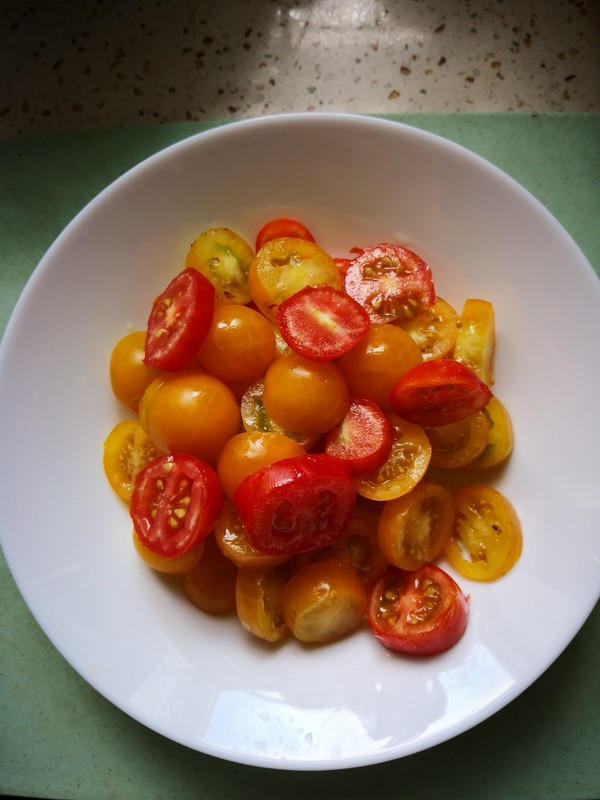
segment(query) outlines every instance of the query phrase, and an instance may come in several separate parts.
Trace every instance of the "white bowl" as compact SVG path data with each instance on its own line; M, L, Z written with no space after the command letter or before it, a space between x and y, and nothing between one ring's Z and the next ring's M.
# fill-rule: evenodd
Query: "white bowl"
M477 156L434 135L392 122L344 115L289 115L235 123L190 138L149 158L106 189L73 220L43 258L17 304L0 350L0 483L2 546L17 584L41 627L74 669L121 710L165 736L205 753L246 764L293 769L335 769L385 761L426 749L477 724L516 697L549 666L575 635L598 599L600 588L598 416L600 377L595 349L600 339L600 283L576 245L548 212L513 180ZM524 530L524 552L514 571L491 585L458 580L471 595L471 620L460 644L439 657L415 661L388 652L365 630L334 645L310 649L292 641L274 649L248 637L235 619L209 618L186 603L171 582L151 573L132 550L128 512L106 484L101 463L102 441L122 412L111 393L106 366L112 346L131 327L144 327L151 299L180 268L192 237L213 224L229 225L251 241L264 220L283 213L299 217L334 255L345 255L350 247L394 239L410 246L431 264L438 293L459 308L466 297L484 297L495 304L498 334L495 391L512 413L517 443L510 464L492 480L516 505Z

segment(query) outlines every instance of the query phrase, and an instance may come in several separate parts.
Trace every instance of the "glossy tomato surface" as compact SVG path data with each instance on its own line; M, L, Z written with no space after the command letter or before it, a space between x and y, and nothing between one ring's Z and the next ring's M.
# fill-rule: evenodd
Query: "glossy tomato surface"
M235 505L251 542L260 551L273 554L295 554L324 547L337 541L349 526L355 502L355 491L350 471L342 461L325 454L309 454L304 456L278 461L256 472L243 480L235 493Z
M406 654L424 656L436 654L447 650L458 642L464 633L468 622L469 601L452 577L436 565L428 564L415 571L408 572L391 567L369 592L367 618L374 635L389 649Z

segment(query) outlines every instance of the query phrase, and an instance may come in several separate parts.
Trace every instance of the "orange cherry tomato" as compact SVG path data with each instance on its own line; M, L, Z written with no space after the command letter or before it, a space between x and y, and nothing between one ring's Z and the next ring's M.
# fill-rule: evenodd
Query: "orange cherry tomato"
M230 389L220 380L206 373L195 371L184 371L170 374L150 384L140 404L140 419L150 437L162 451L174 453L181 452L192 455L209 462L214 462L228 440L239 431L241 423L239 404Z
M184 592L189 601L200 610L210 614L223 614L235 611L236 605L236 599L235 595L237 574L237 567L219 550L212 534L205 541L205 547L199 562L195 568L181 576L181 584Z
M281 614L281 593L287 579L287 573L282 569L238 569L236 584L236 607L238 616L243 627L251 634L271 643L280 641L290 632Z
M325 433L340 422L350 407L350 400L347 386L342 373L336 364L328 361L318 362L306 359L296 354L292 354L277 359L269 368L264 377L263 399L266 411L280 426L287 430L308 434Z
M488 417L483 409L457 422L437 427L425 428L426 433L432 446L431 465L440 468L461 468L469 465L482 454L488 443L489 435Z
M231 500L242 480L263 467L283 459L304 455L305 451L300 444L285 435L268 432L242 432L229 439L221 451L217 463L217 472L224 492Z
M366 592L362 582L354 570L336 559L330 559L313 563L303 568L292 576L282 589L280 598L282 616L287 626L296 638L304 642L326 642L341 638L357 628L364 620L366 609Z
M399 320L394 323L404 329L418 345L422 355L423 361L448 357L454 350L458 332L459 315L452 306L440 297L436 297L434 304L428 308L419 310L411 317Z
M283 435L295 441L302 446L305 450L309 450L318 440L320 434L305 434L285 429L273 420L267 412L264 405L264 381L258 381L247 388L241 398L240 405L243 427L248 431L269 432Z
M289 237L273 239L260 248L253 259L249 273L249 287L252 299L256 305L267 318L275 322L277 309L280 303L307 286L331 286L337 289L342 289L342 282L337 266L333 260L323 249L313 242L302 239Z
M146 331L135 331L121 338L114 347L110 359L110 378L112 390L117 399L132 410L137 412L140 401L147 387L153 380L161 375L162 371L148 366L144 363Z
M259 312L247 306L236 304L228 304L216 308L210 328L197 355L197 359L201 367L214 376L226 382L253 382L262 377L277 355L273 325Z
M522 532L520 522L514 508L505 496L491 486L480 484L473 484L457 491L454 496L455 508L455 519L453 532L445 547L445 553L453 567L464 576L473 580L486 581L497 579L509 571L519 558L522 550Z
M454 505L451 492L440 485L427 481L422 481L408 494L385 503L378 523L378 541L380 550L390 564L401 569L409 571L415 570L436 559L443 549L452 532L454 517Z
M384 501L397 498L411 491L423 477L429 465L431 456L431 445L422 427L409 423L390 412L388 416L394 432L391 450L386 462L375 472L355 478L355 487L358 494L371 500Z
M421 363L422 357L418 346L407 332L394 325L380 323L371 325L366 334L355 347L336 361L346 380L351 396L371 399L383 410L391 410L390 396L393 387L399 378L411 368Z
M205 545L204 539L192 548L178 555L171 557L162 556L154 552L145 546L137 534L134 529L133 534L133 543L136 551L140 557L150 568L161 573L175 575L184 574L193 570L198 564L203 553Z

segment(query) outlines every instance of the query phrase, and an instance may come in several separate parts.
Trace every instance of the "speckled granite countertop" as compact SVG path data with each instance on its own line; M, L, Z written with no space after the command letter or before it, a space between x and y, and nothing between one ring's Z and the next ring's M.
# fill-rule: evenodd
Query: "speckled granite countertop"
M314 110L367 113L448 112L466 111L595 112L600 111L599 57L600 4L595 0L466 0L459 2L412 0L224 0L220 2L91 0L66 6L58 1L5 0L0 6L0 135L9 136L183 121L227 120L273 113Z
M67 6L58 0L3 0L0 13L0 334L31 271L63 227L89 200L126 169L165 146L215 124L260 115L296 111L325 111L382 114L436 133L472 149L514 177L551 211L578 243L596 270L600 271L600 46L600 4L595 0L289 0L162 1L88 0ZM0 555L0 594L4 617L0 632L0 794L78 800L145 798L268 799L395 797L569 800L600 797L600 739L597 697L600 692L600 607L596 609L564 653L521 697L474 729L428 751L395 762L354 770L313 774L263 770L225 762L189 750L137 724L97 693L59 656L29 613Z

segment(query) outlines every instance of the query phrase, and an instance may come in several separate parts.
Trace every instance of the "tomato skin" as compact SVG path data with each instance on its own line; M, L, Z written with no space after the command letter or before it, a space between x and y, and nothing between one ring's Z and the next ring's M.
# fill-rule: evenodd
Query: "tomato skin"
M427 564L417 570L410 572L391 567L369 592L367 611L367 620L374 634L386 648L409 655L426 656L444 652L456 644L464 634L468 623L469 609L469 599L452 578L445 571L433 564Z
M355 502L355 491L350 472L342 461L325 454L309 454L278 461L254 473L243 480L235 493L234 502L249 539L258 551L279 555L291 555L327 546L338 540L349 526Z
M160 370L149 367L144 363L146 331L135 331L121 338L115 345L111 354L109 371L111 387L116 398L132 410L137 412L140 401L146 389L151 382L162 374Z
M522 528L516 511L506 496L487 484L470 484L454 493L455 517L453 532L445 546L445 554L454 568L462 575L472 580L483 581L495 580L508 572L519 559L522 549Z
M360 398L351 398L349 410L340 423L327 433L323 446L323 452L342 459L347 463L353 475L367 474L380 468L386 460L391 450L393 438L393 428L388 418L380 408L372 401Z
M257 381L248 388L241 397L240 408L243 426L247 432L268 432L283 435L301 445L305 450L309 450L318 440L320 434L304 434L288 430L274 421L267 412L264 405L264 381Z
M135 475L154 458L159 455L159 451L154 442L150 439L138 419L127 419L116 424L109 434L103 445L103 465L106 476L113 490L124 500L129 500L131 496Z
M365 308L372 322L391 322L395 320L410 317L418 310L431 306L435 300L435 291L430 268L418 255L408 249L395 244L381 243L365 249L348 265L344 277L346 292Z
M167 558L180 555L196 545L210 533L221 511L223 500L222 492L216 472L205 462L184 454L161 455L154 459L135 476L130 505L130 513L136 533L143 545L154 553Z
M304 567L292 576L281 591L281 612L287 626L296 638L307 643L326 642L338 639L356 629L364 619L366 608L366 593L363 583L353 569L334 558L315 562Z
M428 481L421 481L410 493L385 503L378 524L378 542L380 550L390 564L406 571L416 570L435 559L440 554L451 535L454 519L454 504L451 492L442 486Z
M260 250L266 243L274 239L285 238L295 238L315 242L315 238L307 227L297 220L285 217L281 217L270 220L263 225L256 236L255 247L256 251Z
M280 596L287 579L287 573L281 569L240 569L237 574L236 589L236 609L242 626L250 633L268 642L279 642L288 635L289 630L281 615L280 608Z
M424 362L409 370L397 381L392 390L390 399L392 408L397 415L406 420L425 427L435 427L457 422L484 408L492 396L491 390L474 372L463 364L452 359L442 359Z
M491 386L493 382L493 365L495 345L495 315L493 305L488 301L472 298L466 300L461 311L459 326L453 354L454 359L467 365L487 384Z
M483 410L488 423L488 438L485 449L476 459L468 464L468 469L474 471L490 469L499 465L508 459L513 450L514 438L512 423L509 412L495 394Z
M365 335L370 325L370 319L364 308L343 291L325 286L316 287L307 286L280 304L277 309L276 320L283 338L294 351L307 358L315 360L332 360L341 356L353 348Z
M208 279L192 268L186 268L173 279L162 293L155 299L148 319L144 363L149 367L173 371L181 369L188 364L199 348L207 334L211 323L214 310L214 288Z
M169 557L161 556L150 550L143 544L134 529L133 534L133 542L135 550L147 566L156 571L164 574L175 575L181 575L191 571L196 568L202 556L205 545L205 540L202 540L193 547L177 556Z
M236 605L235 590L236 586L237 570L234 564L225 557L216 544L212 535L204 539L204 547L200 560L194 569L181 575L180 579L183 590L188 600L201 611L211 614L226 614L235 611Z

